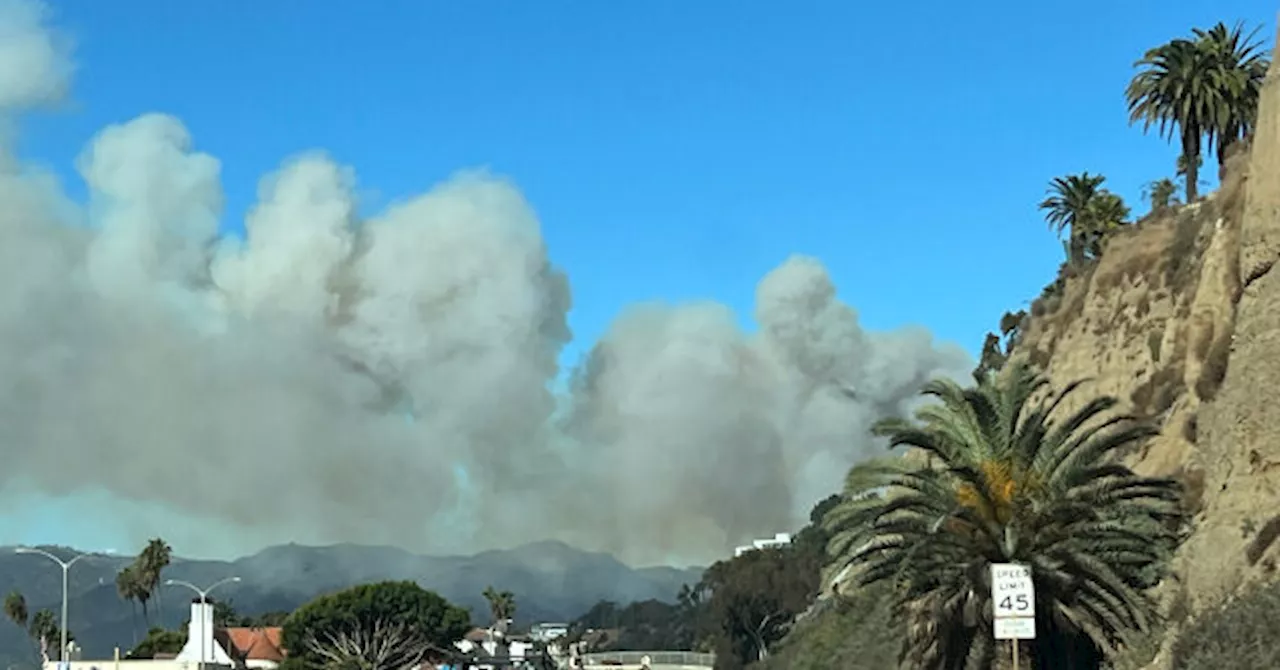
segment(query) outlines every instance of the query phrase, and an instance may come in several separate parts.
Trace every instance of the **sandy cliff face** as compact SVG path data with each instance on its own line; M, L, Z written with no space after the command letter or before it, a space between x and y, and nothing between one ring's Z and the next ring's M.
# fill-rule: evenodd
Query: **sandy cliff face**
M1056 385L1087 377L1092 394L1110 394L1125 400L1132 410L1155 417L1163 427L1162 435L1129 459L1143 473L1181 476L1186 482L1195 519L1194 533L1175 560L1175 578L1164 595L1175 619L1239 592L1255 579L1274 578L1280 555L1280 341L1280 270L1272 269L1280 255L1280 69L1273 67L1263 94L1258 127L1250 149L1232 159L1222 189L1201 203L1148 219L1111 240L1097 266L1065 280L1059 292L1038 299L1015 352L1042 365Z

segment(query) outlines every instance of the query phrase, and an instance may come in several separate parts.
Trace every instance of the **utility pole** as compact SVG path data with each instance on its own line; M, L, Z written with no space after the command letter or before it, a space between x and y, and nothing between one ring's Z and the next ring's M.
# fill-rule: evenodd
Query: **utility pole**
M68 607L68 576L70 567L89 554L79 554L68 560L64 560L53 554L44 550L36 548L20 547L15 549L15 553L40 555L58 564L62 570L62 587L60 629L60 650L58 655L59 665L67 664L68 633L67 629Z

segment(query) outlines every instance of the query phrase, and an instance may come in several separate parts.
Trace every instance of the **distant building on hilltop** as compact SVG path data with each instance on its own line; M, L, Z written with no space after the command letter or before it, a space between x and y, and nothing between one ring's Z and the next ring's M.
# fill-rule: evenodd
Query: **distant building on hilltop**
M773 538L755 540L749 545L743 545L736 548L734 553L735 557L739 557L748 552L759 549L776 548L786 546L790 544L792 539L790 533L776 533Z

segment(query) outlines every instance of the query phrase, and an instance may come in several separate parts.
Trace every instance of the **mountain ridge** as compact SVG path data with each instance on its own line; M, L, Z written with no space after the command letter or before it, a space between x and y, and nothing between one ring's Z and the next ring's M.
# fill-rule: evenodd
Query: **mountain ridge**
M163 578L185 580L202 587L227 577L238 576L242 581L221 586L209 597L230 603L243 615L293 609L318 595L369 581L409 579L470 610L477 623L487 619L487 605L481 593L487 585L515 593L517 601L517 622L570 621L603 599L621 603L652 599L673 602L681 585L699 580L702 568L630 567L607 553L583 551L559 541L543 541L468 555L436 556L417 554L397 547L343 543L331 545L280 544L229 561L174 556ZM80 642L85 658L109 658L115 646L126 652L146 631L142 615L116 594L115 576L133 557L89 551L68 573L68 627ZM47 558L16 553L15 546L0 547L0 590L23 592L32 612L47 608L58 612L61 596L61 571ZM192 591L181 587L161 587L148 608L150 626L178 627L188 618ZM22 663L34 660L32 645L16 624L0 622L0 662ZM72 547L40 546L60 557L82 553Z

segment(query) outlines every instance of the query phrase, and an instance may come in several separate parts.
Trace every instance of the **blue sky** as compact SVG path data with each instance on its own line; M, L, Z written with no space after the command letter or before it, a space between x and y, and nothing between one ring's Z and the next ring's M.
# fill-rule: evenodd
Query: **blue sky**
M57 23L75 37L78 66L73 97L63 109L26 118L21 151L64 174L70 191L81 192L72 159L98 129L154 110L174 114L188 124L198 148L222 159L228 226L236 227L255 197L258 179L297 152L320 147L356 169L371 210L426 189L458 169L484 165L515 180L539 212L552 259L570 274L575 304L570 321L578 339L565 356L574 361L622 309L639 301L712 299L732 305L748 322L757 280L793 252L819 256L869 329L921 324L974 352L1005 310L1023 307L1054 274L1063 252L1035 208L1052 176L1085 170L1107 174L1108 184L1136 205L1143 182L1171 175L1175 148L1128 125L1122 91L1142 50L1203 24L1244 19L1274 35L1276 4L1262 0L1082 2L911 2L662 0L593 2L453 0L175 2L171 0L53 0Z
M1136 201L1143 183L1170 173L1175 149L1128 126L1122 91L1142 50L1198 25L1243 19L1274 29L1273 1L1078 2L1068 11L1046 3L858 3L838 1L460 2L393 0L366 3L277 0L270 3L54 0L59 23L76 38L79 67L73 100L65 109L28 120L23 153L64 171L73 191L72 158L99 128L152 110L175 114L187 123L199 148L222 159L230 225L236 225L255 196L258 179L292 154L320 146L355 167L372 208L426 189L458 168L483 165L514 178L540 213L552 258L571 276L575 300L573 356L594 341L620 309L637 301L713 299L729 303L748 319L757 279L794 251L819 256L870 329L919 323L975 352L1002 312L1030 300L1053 275L1062 251L1035 208L1050 177L1083 170L1105 173L1113 189Z

